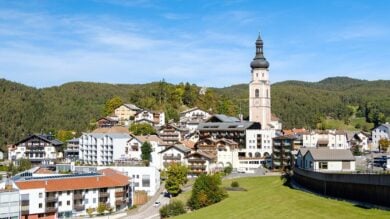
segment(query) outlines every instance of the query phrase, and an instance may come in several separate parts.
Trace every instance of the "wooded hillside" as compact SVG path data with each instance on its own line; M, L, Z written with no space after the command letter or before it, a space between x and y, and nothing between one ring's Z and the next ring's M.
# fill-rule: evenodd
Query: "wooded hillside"
M1 79L0 84L0 145L13 143L29 133L38 132L49 132L56 133L60 130L73 130L78 132L87 131L92 123L97 119L105 115L105 103L113 97L119 97L124 102L133 103L143 108L166 111L167 118L177 120L181 110L195 106L217 113L223 113L236 116L241 111L245 118L248 114L248 84L243 84L222 88L209 88L204 96L199 94L200 87L188 83L175 85L163 81L146 84L119 85L99 83L74 82L48 88L38 89ZM298 127L314 128L323 120L329 118L342 120L347 124L352 117L363 117L370 122L378 123L390 120L390 81L372 81L358 80L345 77L337 77L326 79L316 83L296 81L286 81L272 85L272 111L283 121L283 126L287 128Z

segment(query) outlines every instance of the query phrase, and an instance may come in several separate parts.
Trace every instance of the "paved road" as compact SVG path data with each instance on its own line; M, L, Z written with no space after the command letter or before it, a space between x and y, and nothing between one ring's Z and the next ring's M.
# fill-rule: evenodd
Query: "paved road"
M158 201L161 203L159 207L154 207L153 205L154 201L150 203L148 203L148 206L144 206L147 208L141 209L143 210L135 214L124 217L122 218L139 219L159 219L160 217L159 213L159 209L164 205L168 204L170 200L170 199L161 195L159 195L159 197L155 200Z

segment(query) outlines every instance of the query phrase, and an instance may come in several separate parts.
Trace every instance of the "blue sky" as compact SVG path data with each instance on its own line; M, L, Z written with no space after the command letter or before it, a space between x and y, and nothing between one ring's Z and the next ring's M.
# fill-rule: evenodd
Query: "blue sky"
M131 1L119 0L62 0L16 1L0 0L0 77L37 87L47 87L73 81L86 81L116 83L142 83L163 80L174 83L189 82L204 86L221 87L239 83L247 83L250 79L250 71L249 64L254 56L254 43L260 31L265 44L265 55L270 63L270 75L272 83L287 80L317 81L332 76L347 76L355 78L373 80L390 78L390 1L382 0L371 1L345 0L294 0L286 1L256 0L252 1L240 0L223 1L219 0L184 0L170 1L135 0Z

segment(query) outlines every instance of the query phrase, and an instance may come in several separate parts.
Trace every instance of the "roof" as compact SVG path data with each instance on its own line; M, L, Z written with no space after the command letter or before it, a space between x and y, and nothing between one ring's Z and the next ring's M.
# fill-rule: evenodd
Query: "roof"
M240 122L240 120L238 118L229 116L222 114L216 114L212 116L206 121L215 122L225 122L227 123Z
M286 139L289 140L293 140L297 138L291 135L284 135L282 136L275 137L272 139L277 140L282 140Z
M187 155L187 158L192 157L196 155L198 155L202 157L204 157L210 160L214 159L216 157L213 155L205 152L197 151L193 153Z
M128 134L129 132L128 128L121 126L112 126L114 127L110 127L98 128L92 131L91 133L124 133Z
M195 142L188 140L182 140L181 143L188 148L193 149L195 145Z
M50 170L46 168L40 168L38 169L33 173L38 174L52 174L56 172Z
M160 137L159 137L156 135L139 135L135 136L132 136L137 139L142 143L147 141L149 142L153 141L159 143L159 144L164 142L163 141Z
M184 114L192 111L199 110L201 110L197 107L193 107L195 108L191 108L184 111L180 112L180 114Z
M310 153L313 158L313 160L320 161L334 161L351 160L355 160L355 158L350 150L338 149L318 148L309 148L305 156Z
M388 123L384 123L386 124L382 124L378 126L373 129L374 130L381 127L385 127L386 128L388 133L390 133L390 124Z
M74 143L78 144L79 142L79 138L74 138L69 140L68 139L67 143Z
M187 153L191 152L191 149L183 145L179 144L174 144L176 145L172 145L167 147L163 150L160 152L158 153L162 153L172 148L174 148L184 153Z
M62 142L57 139L55 139L53 135L49 134L32 134L20 141L15 144L16 145L17 145L26 141L30 139L31 138L36 137L44 141L53 145L54 146L59 146L63 145L63 142Z
M95 133L91 132L93 133L84 133L84 135L89 135L95 138L102 138L106 136L113 138L130 138L130 134L126 133Z
M299 154L299 153L303 156L306 154L309 149L310 148L300 148L297 154Z
M36 189L43 188L46 192L65 191L74 190L89 189L125 186L129 184L129 178L113 170L106 170L101 170L102 175L92 176L78 176L66 178L50 178L38 179L23 181L15 181L16 185L18 186L20 190L32 189Z
M124 106L131 110L138 111L142 109L133 104L129 103L126 104L123 104L123 106Z
M252 128L255 129L260 129L261 127L260 123L254 122L243 121L241 122L214 122L200 123L198 127L198 130L240 130L244 131L244 130Z

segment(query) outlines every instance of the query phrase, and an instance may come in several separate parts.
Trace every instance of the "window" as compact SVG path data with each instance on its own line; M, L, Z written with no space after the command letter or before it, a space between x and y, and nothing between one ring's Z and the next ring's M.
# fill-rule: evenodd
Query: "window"
M41 193L39 193L39 198L42 198L43 194Z
M62 201L59 201L58 204L60 206L62 206Z
M150 187L150 176L148 175L142 175L142 186L145 187Z
M67 191L67 195L70 195L70 191Z
M61 192L60 190L59 195L62 195L62 191Z
M42 203L39 203L39 208L42 208Z
M328 162L319 162L319 169L328 169Z
M67 206L70 206L70 201L68 199L67 204Z
M259 96L259 89L255 89L255 97L258 98Z
M97 203L96 202L96 198L93 198L93 204Z

